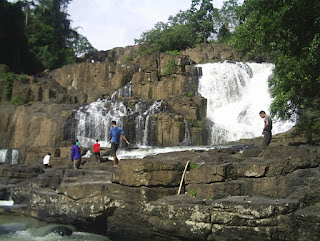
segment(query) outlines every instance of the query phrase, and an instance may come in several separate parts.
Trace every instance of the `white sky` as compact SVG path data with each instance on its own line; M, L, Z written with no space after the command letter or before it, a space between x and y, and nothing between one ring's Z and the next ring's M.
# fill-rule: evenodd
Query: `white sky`
M99 50L108 50L117 47L124 47L130 45L134 45L134 39L140 38L141 34L146 31L152 29L157 22L167 22L169 15L176 15L180 10L184 11L190 8L192 0L73 0L68 7L68 12L72 21L72 27L81 27L77 31L88 39L93 46L95 48ZM224 0L213 0L212 3L215 8L221 8Z

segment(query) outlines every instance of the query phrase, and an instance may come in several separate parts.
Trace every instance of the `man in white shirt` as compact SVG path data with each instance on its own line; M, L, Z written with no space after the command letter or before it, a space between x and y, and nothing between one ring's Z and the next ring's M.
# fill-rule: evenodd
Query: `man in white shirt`
M51 153L50 152L43 158L43 162L44 168L50 167L48 168L51 168L52 167L50 163L50 161Z

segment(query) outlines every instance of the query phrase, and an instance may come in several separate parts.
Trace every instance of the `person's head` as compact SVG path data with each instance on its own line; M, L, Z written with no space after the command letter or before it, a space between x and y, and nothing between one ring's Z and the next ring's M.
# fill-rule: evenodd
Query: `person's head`
M79 142L78 138L77 140L76 138L76 142Z
M116 125L116 121L112 121L111 124L114 128Z
M96 139L96 143L97 142L100 140Z
M50 156L52 154L49 152L46 154Z
M266 116L265 110L264 112L263 110L259 112L260 117L263 118Z
M75 145L76 145L76 141L73 141L72 144Z

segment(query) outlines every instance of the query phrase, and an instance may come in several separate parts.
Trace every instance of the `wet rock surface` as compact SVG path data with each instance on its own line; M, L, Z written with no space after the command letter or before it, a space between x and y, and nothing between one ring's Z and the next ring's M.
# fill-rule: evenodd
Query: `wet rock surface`
M68 162L63 166L46 169L38 166L16 165L1 165L1 179L5 184L0 190L10 192L15 204L12 208L0 208L1 213L15 213L33 216L46 221L73 225L82 230L107 235L113 240L285 240L319 240L320 214L320 188L319 151L317 147L302 146L298 147L286 146L271 146L252 157L237 151L239 147L202 151L189 151L161 154L134 160L121 160L117 168L113 168L110 160L97 164L91 159L83 163L80 170L73 170ZM186 161L190 161L182 187L181 196L177 194Z

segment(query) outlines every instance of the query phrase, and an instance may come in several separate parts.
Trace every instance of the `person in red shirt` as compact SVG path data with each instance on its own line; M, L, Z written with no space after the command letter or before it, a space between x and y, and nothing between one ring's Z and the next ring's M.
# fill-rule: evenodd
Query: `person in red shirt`
M96 163L97 165L100 159L100 144L98 143L98 139L97 139L95 144L93 146L94 154L96 159Z

